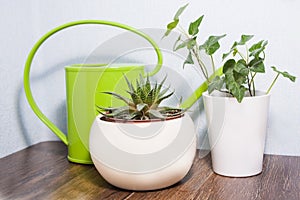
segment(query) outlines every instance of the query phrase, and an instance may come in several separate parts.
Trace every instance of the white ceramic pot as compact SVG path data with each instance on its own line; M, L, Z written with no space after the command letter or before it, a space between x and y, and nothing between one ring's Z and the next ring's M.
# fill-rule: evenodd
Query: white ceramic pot
M167 187L176 183L182 179L188 172L192 165L196 150L196 138L193 121L186 113L184 116L179 118L162 121L142 122L118 122L106 121L100 116L96 117L90 131L90 140L89 144L91 157L97 169L104 179L113 185L124 189L135 190L152 190Z
M241 103L239 104L235 98L221 96L221 92L214 92L210 96L207 92L203 94L204 104L208 126L208 136L211 149L212 163L214 172L221 175L235 177L244 177L259 174L262 170L265 141L266 134L270 95L259 91L257 91L255 97L245 97Z

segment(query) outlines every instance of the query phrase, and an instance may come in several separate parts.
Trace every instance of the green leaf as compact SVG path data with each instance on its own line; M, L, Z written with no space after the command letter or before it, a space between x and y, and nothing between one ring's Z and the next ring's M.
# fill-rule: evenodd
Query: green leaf
M233 74L234 80L237 84L242 85L246 83L247 77L247 76L238 72L234 71L233 70Z
M163 37L164 37L168 36L173 29L176 28L177 24L178 26L179 21L179 17L188 5L187 3L186 5L183 5L185 6L179 8L176 13L174 17L172 22L170 22L167 26L167 31L165 33Z
M234 48L233 51L233 56L236 56L237 52L238 54L238 49L236 48Z
M136 93L128 91L126 92L129 93L134 104L138 104L143 102L144 101L140 98L141 97L136 94Z
M205 49L206 54L210 55L214 54L220 47L220 45L218 42L214 44L209 46L207 49Z
M251 51L250 56L255 56L253 57L258 58L260 56L261 52L263 52L264 51L266 46L268 43L268 41L260 40L262 41L260 41L257 43L252 45L250 49L249 48L250 53Z
M140 113L144 108L146 108L148 105L144 103L139 103L141 104L137 104L137 109Z
M234 68L236 63L234 59L230 59L226 61L223 67L223 72L224 74L230 72L232 72Z
M176 40L173 46L173 50L174 52L178 44L181 40L181 36L180 34L177 40Z
M234 56L238 53L237 46L246 44L246 42L247 42L255 36L251 35L242 35L240 40L239 42L235 41L232 46L229 52L224 54L223 54L222 58L223 60L233 52L233 56Z
M253 51L258 49L261 48L262 44L264 41L265 40L262 40L252 45L249 49L250 52L254 52Z
M273 66L271 67L273 70L274 71L282 75L282 76L287 78L293 82L295 82L296 78L296 77L292 75L287 72L286 71L282 72L275 68L277 67Z
M238 45L243 45L247 43L248 41L254 37L254 35L241 35L241 39L240 40L237 44Z
M179 21L180 20L176 20L172 22L171 22L167 25L167 29L170 30L174 29L177 25Z
M266 46L268 43L268 41L267 41L262 40L254 44L250 47L249 51L252 52Z
M156 118L163 119L164 119L164 117L159 111L152 109L148 110L147 113L148 113Z
M219 36L209 36L209 38L201 45L199 47L200 50L204 49L206 53L206 54L211 55L215 53L220 47L220 45L218 41L222 38L226 36L226 34Z
M249 68L248 70L247 65L245 61L246 60L240 59L236 64L234 68L234 70L244 76L247 76L249 73Z
M161 103L163 100L168 98L173 95L174 91L170 93L165 96L159 98L156 102L157 105Z
M249 67L250 71L260 73L265 73L265 67L263 61L265 61L261 58L255 58L251 60L249 64Z
M147 94L142 87L142 83L140 83L136 78L136 82L137 88L136 89L136 93L144 103L145 99L146 101Z
M241 87L236 87L231 91L232 93L239 103L241 103L243 98L244 98L246 90L248 90L243 86L239 86Z
M124 75L124 77L126 81L128 87L131 92L134 92L135 91L133 85L132 84L128 79L126 75Z
M130 113L129 118L130 120L135 119L140 119L141 117L141 113L139 112L132 112L134 113Z
M183 64L183 68L184 68L186 64L194 64L194 63L191 52L189 50L189 53L186 59Z
M150 79L149 81L149 76L147 76L145 86L145 92L148 93L150 92L151 88Z
M232 73L230 74L226 74L225 77L226 87L231 94L239 101L237 102L241 102L245 94L246 88L242 85L236 82L235 82L233 74Z
M179 17L183 12L189 4L187 2L187 4L179 8L175 15L173 19L175 20L173 21L179 20Z
M231 54L232 50L227 53L224 53L222 56L222 60L223 60Z
M119 115L127 113L125 114L128 114L130 112L129 107L125 106L124 107L120 107L116 110L111 113L112 116L115 117L119 116Z
M153 88L147 95L145 102L147 104L148 104L150 107L153 102L154 102L155 98L155 93L153 92L155 92Z
M102 93L114 96L115 97L118 99L119 99L125 102L126 104L131 105L132 105L132 104L131 100L116 93L112 92L100 92Z
M208 91L210 95L214 90L221 90L225 82L223 77L222 79L220 76L216 76L210 83L208 87Z
M238 60L238 61L234 67L233 73L234 81L239 84L241 85L245 83L246 83L247 77L249 73L249 68L248 70L246 62L242 59Z
M176 28L177 24L178 24L179 20L174 20L176 21L170 22L167 26L167 30L164 35L163 37L164 37L168 36L173 29Z
M156 95L157 97L158 95L159 94L160 94L161 89L164 84L165 80L166 82L167 75L166 75L161 83L157 86Z
M236 46L239 44L235 41L232 46L229 52L228 53L224 53L222 57L222 61L223 60L228 56L235 50L236 50ZM235 54L237 53L236 51Z
M189 49L189 50L193 48L196 44L196 38L198 37L194 36L196 37L191 38L187 44L187 49Z
M201 16L195 21L191 23L190 22L188 33L189 31L189 34L193 36L197 34L199 31L199 27L201 23L204 16L203 14L202 16Z
M188 39L184 41L180 44L177 46L174 45L175 48L172 50L177 51L179 49L186 47L188 48L186 49L192 49L196 44L196 37L190 39Z
M237 102L241 102L245 94L246 89L241 82L243 82L242 81L238 79L243 77L244 76L235 77L237 76L237 73L233 71L225 74L225 82L227 90L239 101ZM236 78L237 78L238 82L236 82Z
M164 95L170 90L170 86L166 88L162 91L161 91L157 97L158 98L160 98Z
M231 49L231 50L235 49L238 45L238 42L235 41L232 46Z

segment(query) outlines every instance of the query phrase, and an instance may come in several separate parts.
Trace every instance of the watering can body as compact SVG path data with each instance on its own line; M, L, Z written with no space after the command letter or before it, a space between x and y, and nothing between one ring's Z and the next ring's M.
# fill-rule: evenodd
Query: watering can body
M126 83L123 77L125 75L129 80L133 80L140 75L144 73L144 68L142 65L118 64L111 66L104 65L72 65L65 67L66 83L66 92L68 120L67 127L68 125L68 159L73 162L87 164L91 164L91 159L89 153L89 134L90 128L95 118L99 113L96 111L95 106L107 107L114 106L119 106L120 102L113 99L111 95L100 93L104 91L113 91L120 94L125 95L126 87Z
M90 128L97 114L96 106L108 107L113 106L117 106L121 103L113 100L111 95L106 95L100 92L111 91L126 94L126 81L124 75L131 81L135 79L140 75L146 75L144 71L144 66L135 64L81 64L65 66L67 111L68 115L67 120L68 131L67 136L61 131L43 114L37 105L33 97L30 86L30 70L33 59L38 49L48 38L61 30L78 25L91 24L96 24L112 26L128 30L144 38L153 46L158 58L157 65L152 72L147 73L150 77L158 72L162 64L162 54L155 42L147 35L140 31L126 25L114 22L99 20L82 20L68 23L60 26L50 31L40 38L29 53L25 66L24 73L24 88L27 99L32 109L45 125L47 125L68 147L68 159L73 162L84 164L92 164L88 148L89 134Z

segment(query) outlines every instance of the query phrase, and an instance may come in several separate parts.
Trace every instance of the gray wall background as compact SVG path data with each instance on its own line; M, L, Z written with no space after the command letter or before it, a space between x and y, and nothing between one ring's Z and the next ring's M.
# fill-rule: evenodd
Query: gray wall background
M92 0L88 1L78 0L69 1L65 0L47 0L43 1L33 0L2 0L0 8L1 43L0 48L1 55L0 60L0 90L1 94L0 103L0 158L31 145L42 141L57 140L56 136L49 131L32 112L25 98L23 87L23 70L27 55L34 44L44 33L57 26L70 21L85 19L100 19L121 22L140 29L147 28L163 29L172 18L177 9L188 1L166 0L139 1L129 0L124 1L108 0ZM299 24L300 14L300 1L292 0L254 0L250 1L228 0L201 1L189 1L190 5L182 17L184 25L203 14L206 16L201 27L202 41L206 39L208 35L213 34L217 35L227 33L227 37L222 42L222 50L227 51L234 40L238 40L240 34L256 34L256 40L268 38L269 44L267 50L267 64L277 66L299 76L300 72L299 60L300 54L300 28ZM33 62L31 76L33 94L42 110L59 127L66 132L65 87L63 66L72 63L82 63L91 52L105 41L123 32L112 28L86 26L66 31L52 38L41 48ZM275 86L272 92L271 107L266 148L265 153L287 155L300 155L300 106L299 81L293 84L281 78ZM270 73L267 77L261 78L258 84L262 89L266 89L275 74ZM191 79L193 88L197 85L197 80ZM200 122L205 120L201 115ZM200 126L199 132L203 131Z

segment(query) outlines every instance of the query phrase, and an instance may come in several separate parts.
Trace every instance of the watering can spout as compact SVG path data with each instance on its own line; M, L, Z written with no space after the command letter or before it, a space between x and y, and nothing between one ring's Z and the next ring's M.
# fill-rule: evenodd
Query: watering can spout
M206 81L200 85L192 94L192 95L187 98L179 107L186 110L193 106L194 103L201 97L203 92L205 92L208 88L208 81ZM215 76L222 75L223 68L221 66L220 68L216 70L214 74L212 74L209 78L209 80L212 80Z

